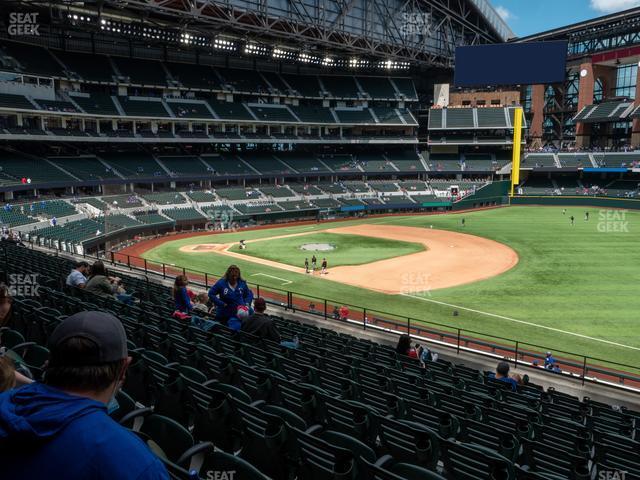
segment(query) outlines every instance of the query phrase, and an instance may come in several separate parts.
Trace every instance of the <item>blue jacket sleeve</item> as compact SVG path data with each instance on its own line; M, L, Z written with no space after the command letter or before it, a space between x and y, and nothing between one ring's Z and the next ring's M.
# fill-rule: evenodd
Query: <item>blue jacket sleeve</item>
M181 288L180 293L181 297L187 311L191 311L192 307L191 301L186 288Z
M211 288L208 293L209 298L213 302L216 307L222 308L226 306L226 303L219 298L218 295L223 292L223 288L218 281Z
M140 475L136 477L136 480L170 480L170 477L166 468L161 462L160 460L156 459L153 463L148 466Z

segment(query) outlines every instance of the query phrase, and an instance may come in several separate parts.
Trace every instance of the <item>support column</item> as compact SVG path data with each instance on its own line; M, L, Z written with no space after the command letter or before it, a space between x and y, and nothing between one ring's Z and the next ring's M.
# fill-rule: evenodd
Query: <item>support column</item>
M592 105L593 99L595 80L594 76L593 65L590 63L584 63L579 66L580 78L579 82L578 111L579 113L585 106ZM585 148L589 146L590 142L591 126L579 121L576 124L576 147L581 148ZM586 71L586 75L582 76L584 71Z
M632 119L632 126L631 145L637 148L640 144L640 117ZM634 104L636 107L640 105L640 77L638 77L636 81L636 96L634 102ZM637 73L640 74L640 71Z
M532 139L531 147L538 148L542 146L542 140L544 129L545 85L532 85L532 100L531 105L532 117L530 125L530 135Z

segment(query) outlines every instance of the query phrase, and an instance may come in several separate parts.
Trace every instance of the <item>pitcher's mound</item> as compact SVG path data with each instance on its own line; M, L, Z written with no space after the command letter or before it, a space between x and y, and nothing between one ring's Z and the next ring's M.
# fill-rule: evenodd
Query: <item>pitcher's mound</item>
M309 244L304 244L300 247L302 250L311 251L330 251L335 250L336 246L332 244L326 243L307 243Z

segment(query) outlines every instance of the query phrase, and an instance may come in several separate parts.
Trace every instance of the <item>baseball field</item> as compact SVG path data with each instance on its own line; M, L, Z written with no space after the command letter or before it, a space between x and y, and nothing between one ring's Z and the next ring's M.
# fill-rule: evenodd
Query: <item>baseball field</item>
M474 331L480 338L483 334L519 340L522 348L539 350L538 346L635 366L640 365L640 213L629 211L550 207L509 207L497 209L441 215L394 216L304 225L285 225L273 228L189 237L167 241L145 251L141 255L150 262L161 262L219 276L231 262L237 264L248 282L293 292L310 299L326 298L337 304L366 307L373 317L377 312L388 312L400 321L407 317ZM306 273L304 261L317 256L317 270L325 257L328 264L327 274ZM239 250L239 240L245 240L247 249Z

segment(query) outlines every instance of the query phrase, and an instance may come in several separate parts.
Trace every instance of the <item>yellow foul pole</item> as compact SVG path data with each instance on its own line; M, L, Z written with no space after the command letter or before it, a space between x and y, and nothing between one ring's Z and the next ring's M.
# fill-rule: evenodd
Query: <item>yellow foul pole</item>
M514 113L514 118L513 129L514 127L513 142L512 167L511 178L511 187L510 196L513 197L515 188L519 183L520 175L521 145L523 110L521 107L516 107Z

